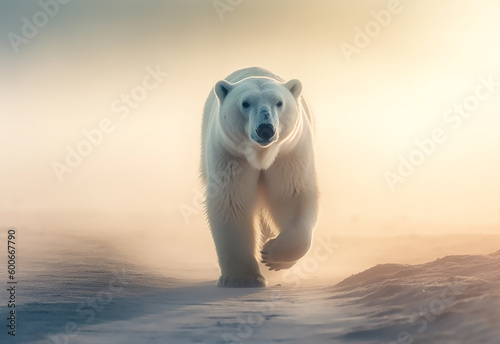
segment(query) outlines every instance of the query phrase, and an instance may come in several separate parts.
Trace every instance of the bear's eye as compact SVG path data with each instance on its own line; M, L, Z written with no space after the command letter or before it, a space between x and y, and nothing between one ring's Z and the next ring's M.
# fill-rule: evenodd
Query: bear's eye
M244 108L248 108L250 105L248 101L243 101L242 104L243 109Z
M278 107L282 107L283 103L281 100L277 102L276 106Z

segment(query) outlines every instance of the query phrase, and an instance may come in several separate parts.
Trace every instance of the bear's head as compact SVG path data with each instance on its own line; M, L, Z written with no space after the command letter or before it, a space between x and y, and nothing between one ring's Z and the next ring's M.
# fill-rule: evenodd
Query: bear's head
M296 139L297 134L301 127L302 120L299 101L302 89L301 81L294 79L284 83L265 77L250 77L234 83L223 80L216 83L214 90L219 102L219 116L218 120L224 145L230 149L246 157L251 165L259 169L267 169L274 161L282 146Z

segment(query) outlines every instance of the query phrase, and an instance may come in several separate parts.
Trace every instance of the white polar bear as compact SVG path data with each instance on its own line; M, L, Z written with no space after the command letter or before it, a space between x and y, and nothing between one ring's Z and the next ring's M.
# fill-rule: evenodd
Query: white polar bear
M261 261L272 271L291 267L309 251L318 211L318 190L313 145L313 117L301 92L302 86L299 80L284 81L270 72L261 68L254 67L238 70L217 83L208 98L204 110L202 132L202 153L201 172L206 191L206 211L217 252L221 273L217 285L223 287L264 287L266 282L260 271L256 257L261 253Z

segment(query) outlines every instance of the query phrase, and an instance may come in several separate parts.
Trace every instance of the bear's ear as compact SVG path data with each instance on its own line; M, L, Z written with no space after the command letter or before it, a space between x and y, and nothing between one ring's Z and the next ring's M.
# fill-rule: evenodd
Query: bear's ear
M232 84L224 80L221 80L216 83L214 90L220 102L221 104L233 86Z
M300 81L296 79L292 79L285 83L284 86L291 92L295 99L298 99L302 91L302 85Z

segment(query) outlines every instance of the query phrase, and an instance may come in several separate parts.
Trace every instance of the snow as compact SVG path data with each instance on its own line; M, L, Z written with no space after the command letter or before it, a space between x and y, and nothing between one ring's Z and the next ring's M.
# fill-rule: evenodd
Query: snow
M83 241L79 238L65 238L66 249L57 250L49 245L27 245L46 243L48 238L33 236L20 254L17 317L17 335L14 342L3 328L0 338L1 343L199 343L458 343L500 343L500 251L489 254L450 255L424 264L380 264L337 282L329 276L277 280L270 279L270 287L261 289L221 289L214 286L216 275L211 279L178 278L173 268L171 275L131 262L118 254L111 255L106 243L96 240ZM0 313L3 319L7 313L6 302L1 302Z

